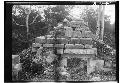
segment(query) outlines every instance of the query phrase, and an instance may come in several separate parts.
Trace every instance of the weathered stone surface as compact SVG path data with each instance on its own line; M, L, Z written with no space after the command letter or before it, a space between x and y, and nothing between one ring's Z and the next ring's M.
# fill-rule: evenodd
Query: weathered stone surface
M57 54L63 54L63 49L57 49Z
M96 54L97 53L97 49L95 48L91 48L93 49L66 49L65 48L64 53L73 54Z
M77 37L80 38L82 37L82 35L80 31L77 31Z
M73 31L72 37L75 38L77 37L77 31Z
M57 38L55 43L58 44L68 44L69 40L68 42L68 39L64 38Z
M81 58L83 60L88 60L86 59L95 57L95 54L67 54L65 53L61 55L62 57L75 58Z
M37 43L32 43L32 47L41 47L42 45L43 44Z
M92 48L93 45L85 44L85 48Z
M83 26L88 25L88 23L83 21L72 21L69 23L71 27L79 27Z
M71 38L71 41L70 39L69 44L79 44L80 43L80 39L78 38Z
M78 31L73 31L72 37L75 38L81 38L82 36L81 32L77 30Z
M65 36L70 37L72 36L73 30L71 27L64 27L65 29Z
M85 31L85 35L87 38L91 38L92 36L92 32L90 31Z
M43 44L43 47L53 47L53 44Z
M41 44L42 43L46 43L46 40L44 36L40 36L40 37L35 38L35 43L40 43Z
M80 44L87 44L91 45L92 43L92 38L80 38Z
M55 44L54 47L59 48L64 48L66 46L63 44Z
M60 62L61 67L67 67L67 58L63 57L61 61Z
M49 63L53 62L56 57L56 55L52 53L50 54L46 57L46 61Z
M55 43L55 39L53 38L47 38L46 44L51 44Z
M92 38L92 32L91 31L87 31L83 30L82 33L82 37L85 38Z
M110 68L112 66L112 62L110 61L105 61L105 66L104 64L105 67Z
M84 47L84 45L80 44L74 44L76 45L72 44L66 44L65 47L67 49L83 49Z
M97 70L102 70L104 65L104 60L88 60L87 63L87 73L89 74L94 71Z

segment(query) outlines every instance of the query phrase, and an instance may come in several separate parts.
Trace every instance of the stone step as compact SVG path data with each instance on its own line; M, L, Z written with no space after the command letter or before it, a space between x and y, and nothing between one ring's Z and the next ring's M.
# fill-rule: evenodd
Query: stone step
M51 47L60 48L73 49L79 49L92 48L93 46L94 45L84 44L86 45L80 44L45 44L33 43L32 46L33 48L46 47ZM34 50L35 50L35 49L34 48ZM36 50L37 50L37 49L36 48Z
M95 54L62 54L61 57L76 58L82 58L82 60L87 60L89 58L94 58L95 56Z
M97 54L97 48L92 48L90 49L66 49L65 48L64 53L71 54Z
M35 41L35 43L44 44L92 44L92 38L68 38L70 39L64 38L55 38L57 39L53 38L46 38L48 39L40 38L36 38Z
M46 43L46 38L44 36L40 36L40 37L35 38L35 43L41 43L39 44L43 43Z
M87 45L77 44L73 45L75 44L66 44L65 47L67 49L81 49L88 48L92 48L93 45L85 44Z
M76 45L72 44L66 44L65 47L67 49L83 49L85 46L81 44L74 44Z
M57 48L64 48L66 46L63 44L55 44L54 47Z
M89 45L94 44L92 42L92 38L80 38L80 44L91 44Z
M49 48L53 47L54 44L43 44L43 47L49 47Z
M69 42L69 44L90 44L91 46L92 42L92 38L71 38Z
M97 52L97 48L93 48L89 49L64 49L66 50L61 49L57 49L58 52L56 53L61 54L95 54L96 56Z

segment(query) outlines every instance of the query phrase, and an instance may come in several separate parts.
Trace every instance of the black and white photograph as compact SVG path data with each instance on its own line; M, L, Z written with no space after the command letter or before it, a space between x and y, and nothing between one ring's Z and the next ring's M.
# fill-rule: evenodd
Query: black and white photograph
M118 19L119 15L119 2L117 1L104 2L98 1L99 2L93 1L53 1L27 2L24 1L18 2L11 1L13 2L6 1L4 3L5 17L4 15L5 23L5 40L6 38L5 45L4 65L4 69L5 79L12 79L10 82L92 82L96 82L103 83L101 82L110 83L118 83L119 79L119 25L118 27L119 21ZM7 80L3 81L8 82Z

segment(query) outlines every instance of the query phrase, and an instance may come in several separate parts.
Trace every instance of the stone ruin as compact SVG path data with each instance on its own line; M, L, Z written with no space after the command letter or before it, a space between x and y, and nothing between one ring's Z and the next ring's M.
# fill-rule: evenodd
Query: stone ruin
M56 49L56 54L54 53L52 53L48 60L46 61L51 62L54 60L53 55L55 58L55 55L61 55L60 68L62 68L62 72L66 72L67 64L68 64L67 60L73 58L81 58L79 59L83 60L87 62L86 66L87 64L87 75L89 75L93 70L94 72L94 69L98 62L98 68L101 67L103 67L104 61L102 60L95 60L95 58L97 54L97 48L95 47L93 47L93 43L92 41L93 39L97 39L95 35L93 35L91 31L89 29L88 24L83 21L72 21L67 24L68 25L58 27L55 29L61 30L61 31L63 35L64 36L59 36L60 34L53 36L44 36L35 38L35 43L32 44L32 51L35 52L36 50L39 55L41 51L40 50L44 48L54 49L52 50ZM38 48L40 49L35 49ZM83 65L82 63L81 65Z

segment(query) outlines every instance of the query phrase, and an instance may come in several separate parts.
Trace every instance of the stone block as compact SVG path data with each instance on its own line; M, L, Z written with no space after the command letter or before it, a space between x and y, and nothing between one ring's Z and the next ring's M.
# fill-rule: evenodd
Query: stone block
M91 38L92 36L92 32L90 31L85 31L85 35L87 38Z
M92 38L80 38L80 44L85 44L83 45L87 44L91 45L92 43Z
M57 44L68 44L69 40L68 42L68 39L64 38L57 38L55 42Z
M71 38L69 42L69 44L79 44L80 43L80 39L78 38Z
M43 47L53 47L53 44L43 44Z
M65 47L67 49L83 49L84 47L84 45L80 44L74 44L76 45L72 44L66 44Z
M91 48L93 49L66 49L65 48L64 53L71 54L97 54L97 49L95 48Z
M59 48L64 48L64 44L55 44L54 47Z
M70 37L72 37L73 31L74 30L70 27L64 27L65 29L65 36Z
M47 38L46 44L51 44L55 43L55 39L53 38Z
M93 46L94 45L85 44L85 48L92 48Z
M41 44L46 43L46 38L44 36L40 36L40 37L35 38L35 43L41 43L39 44L43 43Z
M94 71L97 70L103 70L104 62L104 60L89 60L87 63L87 73L89 74Z
M32 43L32 47L41 47L42 45L43 44L37 43Z
M63 49L57 49L57 54L63 54Z

